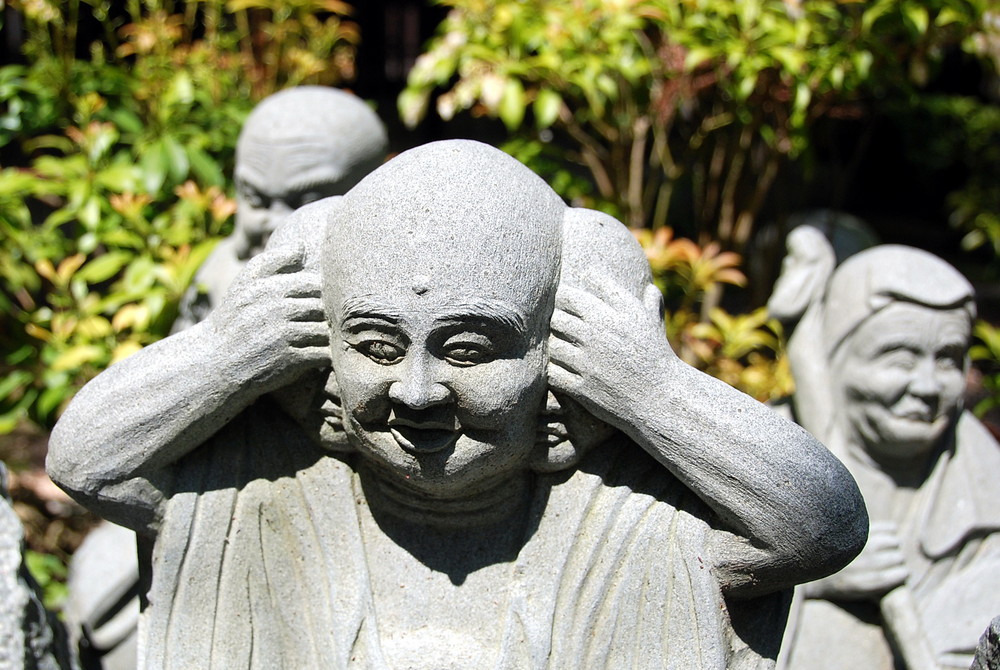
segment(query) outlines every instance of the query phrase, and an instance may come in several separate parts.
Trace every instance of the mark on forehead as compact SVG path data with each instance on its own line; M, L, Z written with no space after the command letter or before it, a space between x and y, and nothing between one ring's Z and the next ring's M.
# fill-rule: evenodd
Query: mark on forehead
M425 275L418 275L414 277L411 287L414 293L419 296L427 293L430 289L430 278Z

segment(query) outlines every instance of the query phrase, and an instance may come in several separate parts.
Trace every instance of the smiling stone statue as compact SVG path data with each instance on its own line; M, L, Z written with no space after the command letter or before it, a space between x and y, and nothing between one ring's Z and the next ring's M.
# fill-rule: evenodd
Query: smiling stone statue
M798 391L793 404L797 419L811 430L848 466L863 491L872 520L869 542L858 558L838 574L804 586L796 600L782 661L792 670L889 670L893 668L966 669L971 665L979 636L995 614L1000 581L1000 501L995 480L1000 467L1000 449L990 434L962 405L975 306L972 286L954 268L929 253L906 247L886 244L858 253L833 270L833 262L813 268L828 277L815 277L813 298L795 331L801 350L791 361ZM814 256L833 258L821 236L813 236Z
M790 585L834 572L863 546L867 521L856 486L841 465L806 433L744 395L680 363L665 340L657 295L641 250L622 224L598 212L567 208L548 186L513 158L480 143L449 140L414 149L380 167L345 195L310 204L289 218L205 322L149 347L103 373L80 392L53 433L49 465L54 479L97 511L137 529L154 548L141 631L142 668L275 668L767 668L777 650Z

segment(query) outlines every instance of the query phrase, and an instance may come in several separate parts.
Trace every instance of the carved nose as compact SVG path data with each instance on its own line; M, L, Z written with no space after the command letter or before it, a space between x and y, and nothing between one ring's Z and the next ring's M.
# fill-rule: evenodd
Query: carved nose
M391 384L388 391L389 397L392 401L414 409L422 409L442 404L448 401L451 395L449 389L439 382L432 379L428 364L416 357L410 360L402 372L402 376Z
M285 217L294 210L285 201L278 198L275 198L271 203L269 209L272 219Z
M911 380L908 389L910 393L918 397L927 398L935 398L941 393L942 385L936 365L936 362L933 357L928 357L922 360L920 364L914 367Z

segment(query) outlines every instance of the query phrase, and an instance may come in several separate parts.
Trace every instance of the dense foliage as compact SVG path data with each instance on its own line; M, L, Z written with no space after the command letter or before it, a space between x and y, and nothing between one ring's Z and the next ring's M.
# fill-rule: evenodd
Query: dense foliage
M834 0L529 0L439 0L452 10L412 71L398 107L407 123L417 124L432 103L445 120L464 110L500 118L519 139L514 152L521 157L549 159L548 165L587 179L562 178L565 195L587 198L635 227L678 226L682 218L693 217L701 244L713 239L728 249L741 251L749 240L757 216L784 161L808 150L810 126L819 118L860 114L865 101L909 94L927 82L942 56L957 47L981 51L987 0L881 0L863 3ZM541 146L551 140L571 149L564 157Z
M302 0L292 3L263 0L206 0L174 7L170 0L129 0L124 15L114 16L108 0L20 0L11 4L25 19L25 64L0 67L0 151L22 165L0 170L0 308L6 327L0 335L0 433L11 429L23 416L47 427L70 395L99 370L169 332L178 299L216 240L230 229L234 206L227 180L241 123L257 100L285 86L303 83L337 83L352 76L357 27L345 19L351 8L338 0ZM106 35L91 44L80 44L79 23L84 9L100 21Z

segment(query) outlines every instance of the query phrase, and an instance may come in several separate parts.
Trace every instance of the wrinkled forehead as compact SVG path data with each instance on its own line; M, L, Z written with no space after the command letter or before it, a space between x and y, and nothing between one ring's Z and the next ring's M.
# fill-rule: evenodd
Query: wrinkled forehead
M342 206L335 214L325 254L324 291L328 312L335 321L343 316L344 305L360 296L377 297L392 303L406 303L425 295L428 302L440 302L443 296L456 303L505 305L524 315L526 323L548 319L559 271L562 217L566 207L544 182L517 161L489 146L467 141L433 143L405 153L376 170L343 197Z

